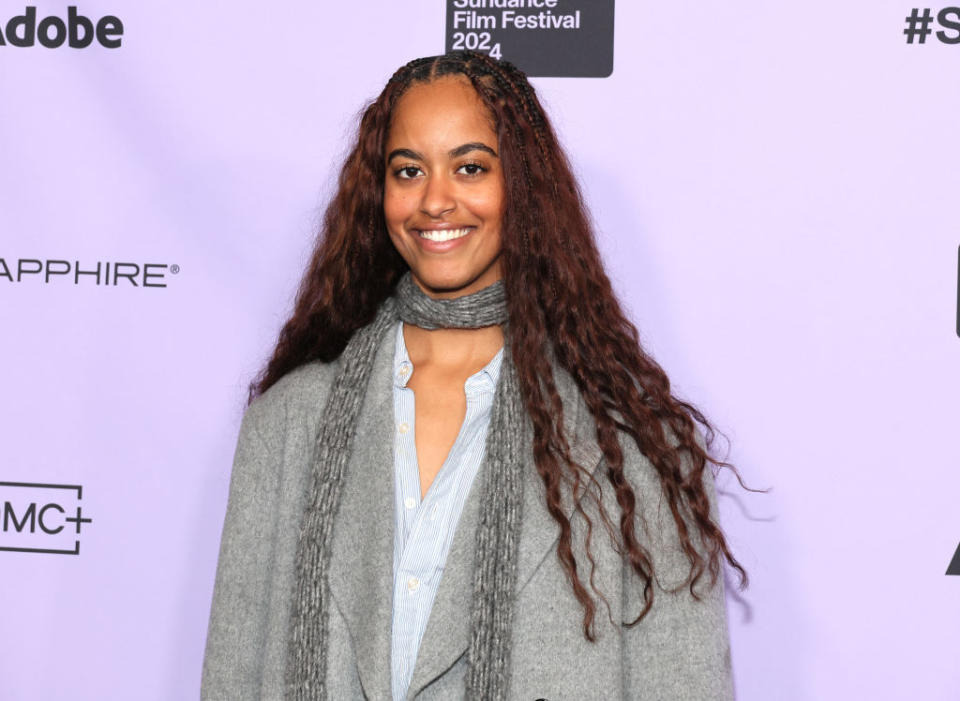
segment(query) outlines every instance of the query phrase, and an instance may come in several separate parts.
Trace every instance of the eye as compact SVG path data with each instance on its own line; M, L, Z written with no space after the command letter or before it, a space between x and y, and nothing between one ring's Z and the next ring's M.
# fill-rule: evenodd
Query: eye
M457 172L463 171L464 174L471 176L477 175L487 170L484 167L478 163L466 163L458 168Z
M412 179L416 177L418 173L422 172L418 166L408 165L402 167L395 171L395 175L399 178L404 179Z

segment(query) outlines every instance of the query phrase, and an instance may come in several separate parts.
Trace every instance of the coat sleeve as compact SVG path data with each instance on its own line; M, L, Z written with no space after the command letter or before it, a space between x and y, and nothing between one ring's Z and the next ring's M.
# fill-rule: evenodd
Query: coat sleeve
M259 698L270 583L269 576L274 549L275 529L282 449L275 432L264 430L263 406L255 402L247 409L242 422L233 464L226 513L224 521L205 651L200 698L211 701L240 701Z
M722 571L712 588L706 572L696 587L700 600L693 598L688 585L678 588L689 572L689 563L682 551L676 526L652 464L637 449L633 440L623 441L624 463L637 494L638 506L643 519L638 536L649 550L656 574L652 610L633 627L623 627L623 650L624 698L629 700L684 701L727 701L734 698L730 652ZM643 607L643 581L629 566L624 564L624 619L628 622L634 620ZM718 516L714 480L708 465L704 473L704 487L709 499L712 518L716 521ZM703 447L703 439L698 432L697 439Z

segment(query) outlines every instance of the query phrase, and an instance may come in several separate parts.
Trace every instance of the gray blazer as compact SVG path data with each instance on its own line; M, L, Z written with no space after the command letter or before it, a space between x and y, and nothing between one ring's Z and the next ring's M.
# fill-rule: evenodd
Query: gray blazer
M520 701L581 701L587 699L631 699L703 701L734 698L722 581L697 602L685 587L675 594L665 591L682 581L689 566L679 547L677 532L652 466L628 437L621 440L628 478L635 489L645 525L643 544L651 554L659 580L652 611L634 628L621 628L620 620L633 621L642 606L641 582L616 553L591 497L579 501L594 523L590 547L595 561L593 572L582 543L586 524L580 514L571 517L578 573L591 595L590 576L608 603L597 599L595 644L583 638L581 606L574 596L555 550L560 530L546 508L542 484L529 455L520 548L509 699ZM315 436L338 363L311 363L285 376L246 410L238 441L221 544L203 670L201 698L226 701L281 698L292 596L295 553ZM377 354L348 469L332 546L330 587L335 605L331 613L328 688L334 701L358 699L389 701L393 539L393 415L392 388L393 334L386 334ZM481 477L477 476L459 521L416 662L407 698L428 701L463 698L472 586L473 536L478 518ZM616 528L619 508L603 472L592 419L570 376L556 368L558 389L564 402L566 428L574 459L590 469L602 488L601 499ZM569 497L563 509L569 518L575 509ZM706 486L716 509L712 478Z

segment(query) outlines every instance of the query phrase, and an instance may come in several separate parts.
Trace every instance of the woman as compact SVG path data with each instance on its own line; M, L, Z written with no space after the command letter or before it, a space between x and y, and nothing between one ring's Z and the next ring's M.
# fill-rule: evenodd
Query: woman
M364 114L290 319L266 368L252 388L233 469L204 666L203 698L392 699L724 699L732 697L722 578L723 560L743 574L718 528L710 462L693 418L714 432L696 408L671 396L664 372L643 350L605 275L575 180L534 91L520 70L481 54L467 52L415 60L400 69Z

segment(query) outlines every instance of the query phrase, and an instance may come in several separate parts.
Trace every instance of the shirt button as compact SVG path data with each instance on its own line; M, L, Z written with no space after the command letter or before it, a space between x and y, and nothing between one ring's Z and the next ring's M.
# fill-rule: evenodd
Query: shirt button
M417 577L409 577L407 584L408 590L412 593L417 591L419 587L420 582Z
M407 363L403 363L400 368L399 373L403 376L407 375L410 371L410 367Z
M409 431L409 425L407 422L403 422L399 424L398 429L400 433L405 433Z
M431 521L435 520L438 510L438 505L436 504L432 507L431 512L430 519Z
M412 497L407 497L405 500L404 505L405 503L406 508L411 509L415 507L416 505L416 500Z

